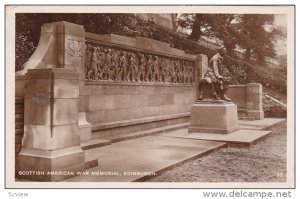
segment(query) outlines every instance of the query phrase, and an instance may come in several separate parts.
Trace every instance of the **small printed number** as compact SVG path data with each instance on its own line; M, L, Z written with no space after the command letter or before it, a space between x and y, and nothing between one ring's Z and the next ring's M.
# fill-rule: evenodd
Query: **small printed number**
M284 173L283 172L279 172L278 174L277 172L277 177L282 177Z

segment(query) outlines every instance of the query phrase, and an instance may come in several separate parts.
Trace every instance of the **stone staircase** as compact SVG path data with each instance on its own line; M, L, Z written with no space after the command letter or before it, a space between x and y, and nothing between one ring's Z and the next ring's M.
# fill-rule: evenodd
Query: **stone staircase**
M24 98L16 98L15 101L15 152L16 154L20 152L22 145L22 139L24 132Z
M92 140L81 143L81 147L83 150L87 150L96 148L112 144L113 143L131 139L133 139L146 136L153 135L178 129L185 128L189 126L189 122L185 122L187 123L184 123L169 125L161 127L143 130L130 133L127 133L116 135L107 136L100 139L92 139Z

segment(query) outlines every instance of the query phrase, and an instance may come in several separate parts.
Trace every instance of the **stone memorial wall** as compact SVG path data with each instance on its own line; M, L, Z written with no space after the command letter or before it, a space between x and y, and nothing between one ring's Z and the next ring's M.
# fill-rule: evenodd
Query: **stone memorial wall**
M15 139L16 153L16 170L40 170L51 171L68 169L66 170L82 171L89 163L85 159L83 149L88 148L87 141L97 146L101 145L101 141L97 142L98 137L110 140L114 136L146 130L159 129L159 132L188 126L190 119L191 108L198 96L197 84L207 69L208 59L206 55L190 55L181 50L172 48L169 44L147 38L139 37L131 38L113 34L101 35L86 32L83 26L62 21L42 25L40 40L34 53L24 65L24 69L16 73L15 84L15 102L16 108L15 112L16 124ZM228 94L245 114L259 120L263 118L262 103L262 90L260 84L249 84L230 87ZM72 176L58 176L46 178L32 175L34 176L18 176L35 180L54 181L61 180Z
M85 67L86 71L85 76L86 81L83 89L84 103L84 108L86 111L87 121L92 124L94 133L92 137L104 137L108 135L112 135L115 130L118 133L127 133L135 129L143 130L145 129L162 126L170 123L174 124L188 122L189 116L190 108L196 99L196 57L184 54L184 52L178 50L170 47L164 43L158 41L141 38L134 39L117 35L96 35L88 32L86 35ZM102 127L115 122L112 129ZM116 126L122 121L122 129ZM150 41L152 45L144 45ZM145 122L145 121L151 118L151 122Z

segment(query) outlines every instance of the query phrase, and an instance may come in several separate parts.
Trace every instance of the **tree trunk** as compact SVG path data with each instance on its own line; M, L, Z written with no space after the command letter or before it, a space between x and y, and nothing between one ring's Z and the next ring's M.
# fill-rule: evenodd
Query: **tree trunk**
M190 39L196 41L199 39L201 31L200 33L200 22L198 18L196 17L195 16L195 21L194 21L191 35L188 37Z
M258 55L257 60L258 64L262 65L266 63L265 62L264 56L260 55Z

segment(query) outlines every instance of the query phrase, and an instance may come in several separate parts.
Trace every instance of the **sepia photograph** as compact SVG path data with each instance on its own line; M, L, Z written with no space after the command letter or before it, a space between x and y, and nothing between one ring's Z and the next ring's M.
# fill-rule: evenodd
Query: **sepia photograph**
M4 7L6 12L5 36L6 108L6 119L5 146L6 170L5 183L8 188L216 188L295 188L295 122L294 109L295 81L294 77L295 65L295 5L271 6L200 6L44 6L40 5L22 6L8 6Z

